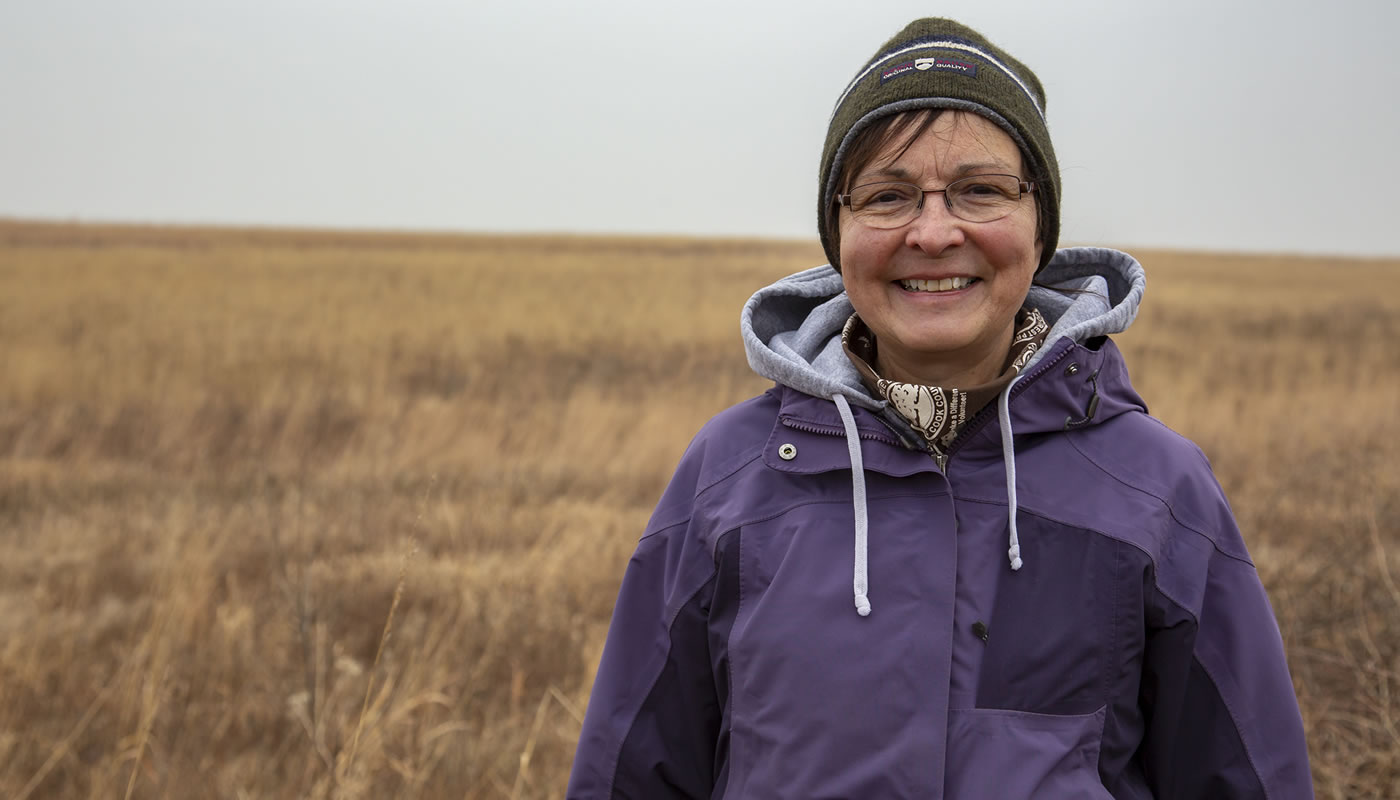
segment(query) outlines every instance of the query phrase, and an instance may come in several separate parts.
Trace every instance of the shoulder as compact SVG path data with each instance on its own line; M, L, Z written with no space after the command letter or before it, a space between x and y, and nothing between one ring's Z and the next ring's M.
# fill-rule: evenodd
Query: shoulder
M731 454L744 453L761 448L762 439L756 445L753 440L757 436L766 437L778 416L781 405L781 387L776 386L766 392L723 410L707 421L693 439L687 451L687 459L696 455L722 459Z
M700 500L745 470L761 465L762 451L776 423L781 405L780 389L775 387L763 394L730 407L711 418L692 439L678 465L648 527L649 533L690 520Z
M1207 457L1195 443L1173 430L1160 420L1143 412L1120 415L1088 430L1067 436L1070 445L1086 460L1100 471L1105 479L1138 497L1141 502L1156 509L1164 526L1191 532L1203 538L1224 555L1248 561L1248 556L1235 524L1232 511Z
M697 478L701 489L720 481L741 467L761 457L762 450L778 417L781 404L780 389L776 387L763 394L730 407L711 418L693 438L682 459L682 465L698 469Z
M1245 561L1249 560L1228 503L1204 452L1194 443L1151 415L1131 383L1123 356L1112 341L1106 339L1094 347L1074 344L1064 356L1070 363L1068 369L1048 371L1022 396L1035 412L1023 416L1046 435L1016 459L1024 466L1029 500L1048 515L1130 542L1158 557L1162 552L1201 549ZM1071 418L1061 430L1054 422L1067 418Z
M1205 453L1193 442L1158 419L1142 410L1118 415L1068 438L1085 456L1119 473L1127 482L1144 487L1174 485L1180 481L1205 480L1214 481L1213 471Z

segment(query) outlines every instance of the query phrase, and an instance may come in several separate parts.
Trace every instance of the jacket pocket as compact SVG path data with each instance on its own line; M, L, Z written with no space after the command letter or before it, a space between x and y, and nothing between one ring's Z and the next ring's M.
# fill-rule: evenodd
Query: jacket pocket
M964 798L997 798L1003 800L1050 798L1057 800L1111 800L1112 796L1102 784L1097 767L1107 707L1101 707L1095 712L1078 715L1052 715L1000 709L950 709L945 779L946 795L950 800Z

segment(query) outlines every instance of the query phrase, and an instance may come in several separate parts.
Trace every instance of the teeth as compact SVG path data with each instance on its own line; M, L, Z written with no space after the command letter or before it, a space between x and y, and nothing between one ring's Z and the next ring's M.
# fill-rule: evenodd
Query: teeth
M948 278L940 280L900 280L900 285L907 290L925 292L949 291L964 288L972 282L972 278L962 277Z

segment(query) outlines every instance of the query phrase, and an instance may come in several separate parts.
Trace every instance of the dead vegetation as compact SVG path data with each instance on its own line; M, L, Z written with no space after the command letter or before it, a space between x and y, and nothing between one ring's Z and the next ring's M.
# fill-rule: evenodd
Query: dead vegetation
M0 797L559 798L621 569L685 441L714 412L765 387L746 367L737 336L738 307L756 286L821 260L815 244L163 229L0 223ZM1149 269L1148 303L1135 330L1120 340L1153 412L1203 445L1226 487L1277 609L1308 726L1320 798L1400 797L1400 347L1400 263L1335 259L1138 253Z

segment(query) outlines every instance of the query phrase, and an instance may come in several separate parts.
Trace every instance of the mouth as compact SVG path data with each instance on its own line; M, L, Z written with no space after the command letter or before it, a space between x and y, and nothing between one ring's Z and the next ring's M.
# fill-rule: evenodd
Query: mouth
M935 293L959 290L978 282L979 278L959 277L936 280L913 279L896 281L906 291Z

